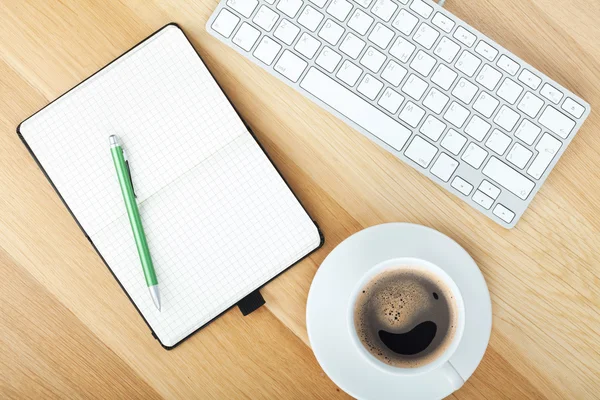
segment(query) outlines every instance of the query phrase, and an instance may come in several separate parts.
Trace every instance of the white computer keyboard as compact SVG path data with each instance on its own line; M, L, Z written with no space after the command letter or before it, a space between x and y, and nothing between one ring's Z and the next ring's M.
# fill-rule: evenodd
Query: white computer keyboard
M211 34L346 122L351 126L506 228L514 226L590 112L589 104L430 0L222 0L205 26Z

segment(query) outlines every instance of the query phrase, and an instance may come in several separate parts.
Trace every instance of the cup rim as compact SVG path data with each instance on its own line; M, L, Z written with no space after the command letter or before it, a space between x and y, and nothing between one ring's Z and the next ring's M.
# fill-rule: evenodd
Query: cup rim
M348 330L352 342L364 359L377 368L385 372L398 375L417 375L426 373L441 367L448 362L458 347L463 336L465 323L465 309L463 297L457 285L447 272L435 264L424 259L413 257L398 257L381 262L368 269L360 278L350 295L348 303ZM403 267L422 268L427 270L442 278L444 282L453 294L456 302L457 310L457 327L452 341L443 354L434 360L420 367L409 368L395 367L384 363L371 354L364 346L360 340L356 331L354 323L354 308L358 295L367 282L377 275L387 270L391 270L398 269Z

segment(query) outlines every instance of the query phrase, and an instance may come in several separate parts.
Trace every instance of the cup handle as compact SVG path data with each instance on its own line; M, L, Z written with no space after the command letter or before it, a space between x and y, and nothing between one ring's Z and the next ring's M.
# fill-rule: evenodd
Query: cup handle
M441 368L444 375L453 388L453 390L458 390L463 385L465 381L454 367L450 362L446 362Z

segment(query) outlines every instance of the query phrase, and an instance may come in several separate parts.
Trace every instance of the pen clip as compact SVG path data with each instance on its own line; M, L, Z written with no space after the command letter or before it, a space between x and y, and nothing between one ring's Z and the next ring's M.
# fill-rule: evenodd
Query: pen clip
M125 162L131 185L133 193L135 198L137 198L137 194L135 193L135 189L132 178L129 161L123 148L122 150L121 148Z

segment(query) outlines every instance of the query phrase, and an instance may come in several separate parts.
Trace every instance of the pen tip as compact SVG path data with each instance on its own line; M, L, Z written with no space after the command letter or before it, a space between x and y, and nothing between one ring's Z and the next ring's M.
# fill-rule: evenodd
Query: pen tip
M156 307L159 312L161 311L161 306L160 295L158 287L158 285L148 286L153 301Z

